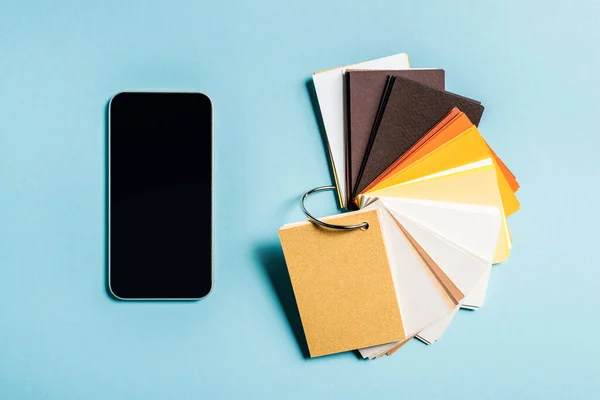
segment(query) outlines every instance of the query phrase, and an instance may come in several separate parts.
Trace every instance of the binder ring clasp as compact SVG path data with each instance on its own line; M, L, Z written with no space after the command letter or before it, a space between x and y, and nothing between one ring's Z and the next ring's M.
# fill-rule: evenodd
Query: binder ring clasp
M360 224L352 225L343 225L331 224L320 220L312 216L306 209L304 203L306 198L310 195L316 192L328 190L336 190L336 186L323 186L312 189L304 194L301 199L301 208L305 215L314 223L323 227L331 229L346 230L354 230L358 229L365 230L369 228L368 222L364 222Z

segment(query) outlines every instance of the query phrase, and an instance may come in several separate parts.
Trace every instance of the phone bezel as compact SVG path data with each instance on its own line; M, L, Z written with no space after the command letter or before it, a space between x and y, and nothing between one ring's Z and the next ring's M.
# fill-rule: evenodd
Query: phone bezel
M107 122L108 126L107 133L108 137L106 150L107 154L107 195L106 199L107 203L107 233L106 237L107 241L107 286L110 293L114 298L124 301L196 301L208 297L214 290L214 241L214 193L215 179L214 156L214 105L212 99L206 94L202 92L192 91L188 92L176 91L121 91L112 96L108 105L108 118ZM211 261L210 290L204 295L199 297L185 298L131 298L118 296L113 290L111 286L111 242L110 238L111 230L111 140L111 119L112 103L115 98L122 94L196 94L204 96L209 102L211 110L211 206L210 214L211 218Z

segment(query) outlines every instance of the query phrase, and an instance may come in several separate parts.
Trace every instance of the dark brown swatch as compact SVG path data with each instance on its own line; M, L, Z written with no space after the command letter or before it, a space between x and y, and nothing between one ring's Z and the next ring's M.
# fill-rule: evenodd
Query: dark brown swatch
M457 95L432 88L409 79L398 77L393 77L393 83L378 129L370 139L357 181L356 195L364 189L398 158L408 150L439 121L443 118L455 107L463 111L476 126L479 124L484 108L479 102Z
M373 71L369 70L346 70L347 127L346 154L347 178L348 198L351 198L369 141L387 82L389 76L399 76L419 82L443 91L445 87L445 72L441 69L410 69L406 70Z

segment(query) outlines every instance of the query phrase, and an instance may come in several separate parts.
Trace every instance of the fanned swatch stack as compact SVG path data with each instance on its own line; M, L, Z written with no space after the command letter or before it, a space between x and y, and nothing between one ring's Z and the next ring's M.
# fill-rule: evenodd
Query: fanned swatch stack
M369 223L368 229L344 231L324 228L308 221L282 226L279 234L311 357L358 349L363 358L375 358L393 353L414 337L430 345L440 338L460 308L477 309L483 306L493 264L506 261L513 246L507 218L520 208L516 195L519 185L511 172L484 140L478 128L484 109L480 102L445 91L445 72L441 69L411 69L405 53L313 74L313 81L326 134L340 205L353 211L321 219L334 225Z

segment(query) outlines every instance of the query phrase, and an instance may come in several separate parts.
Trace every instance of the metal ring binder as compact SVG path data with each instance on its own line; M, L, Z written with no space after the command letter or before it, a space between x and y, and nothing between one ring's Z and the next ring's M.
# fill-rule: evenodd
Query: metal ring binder
M364 222L360 224L352 225L341 225L331 224L320 220L312 216L306 209L304 203L305 199L310 195L316 192L327 190L336 190L336 186L323 186L312 189L304 194L301 199L301 208L305 215L314 223L323 227L331 229L346 230L353 230L358 229L365 230L369 228L368 222Z

